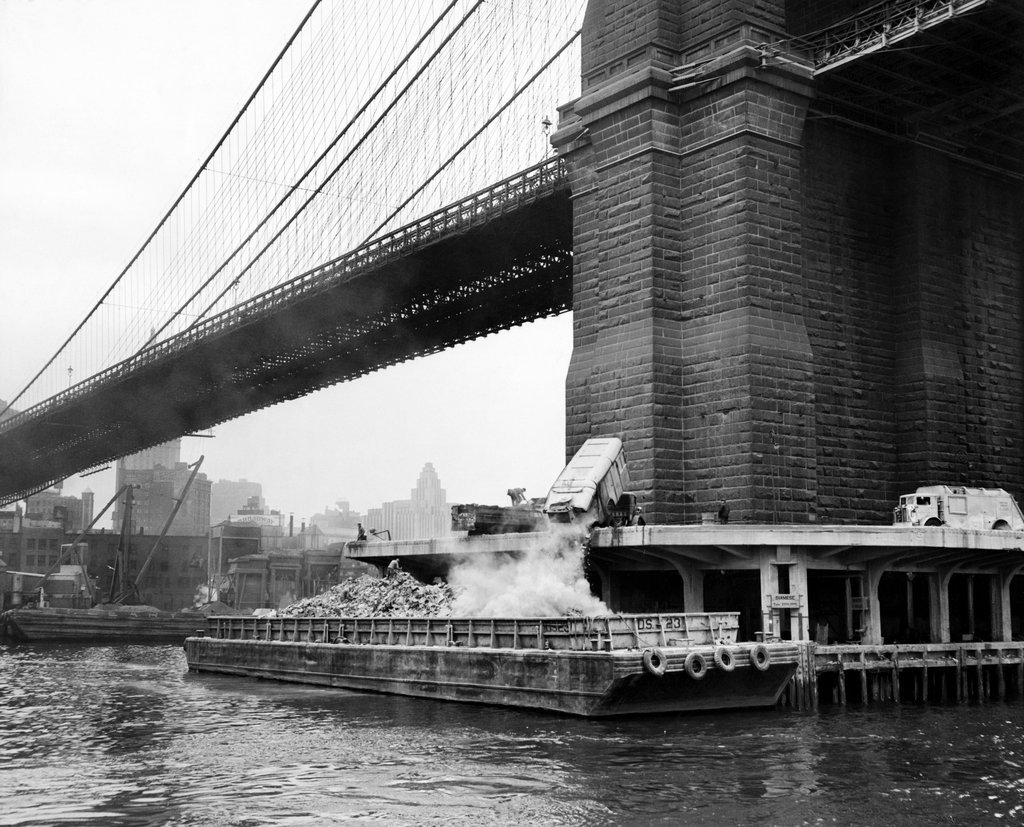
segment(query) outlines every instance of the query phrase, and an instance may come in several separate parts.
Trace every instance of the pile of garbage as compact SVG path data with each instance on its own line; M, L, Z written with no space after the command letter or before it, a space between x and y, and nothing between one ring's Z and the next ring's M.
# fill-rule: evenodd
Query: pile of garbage
M279 611L277 616L294 617L450 617L454 594L452 588L446 583L431 585L421 583L409 574L399 570L384 578L376 578L365 575L355 578L350 578L319 595L303 599Z

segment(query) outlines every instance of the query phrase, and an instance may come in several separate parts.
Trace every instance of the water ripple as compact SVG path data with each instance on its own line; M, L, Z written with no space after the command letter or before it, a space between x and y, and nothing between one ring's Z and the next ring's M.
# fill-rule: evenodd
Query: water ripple
M828 710L818 714L759 712L586 721L512 710L433 702L187 673L180 647L22 647L0 647L0 827L19 825L327 825L350 824L425 825L812 824L918 825L926 820L964 823L1024 821L1024 726L1017 706L1004 704Z

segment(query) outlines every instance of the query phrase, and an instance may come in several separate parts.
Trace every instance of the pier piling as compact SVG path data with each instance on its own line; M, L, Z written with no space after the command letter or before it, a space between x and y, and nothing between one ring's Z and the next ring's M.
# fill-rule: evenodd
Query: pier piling
M823 702L845 706L858 700L857 683L849 684L851 679L859 682L859 702L865 705L885 701L896 703L986 703L1014 698L1024 702L1024 649L1020 645L997 642L965 642L944 644L910 644L871 646L806 644L788 701L795 708L817 710Z

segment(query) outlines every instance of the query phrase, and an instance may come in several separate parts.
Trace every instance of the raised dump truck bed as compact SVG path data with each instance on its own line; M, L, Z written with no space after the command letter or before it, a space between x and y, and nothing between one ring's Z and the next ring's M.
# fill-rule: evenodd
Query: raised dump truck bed
M543 505L543 510L552 522L575 523L586 527L634 525L640 521L640 510L635 495L628 492L629 482L626 461L621 440L615 437L587 439L554 482Z
M187 638L185 648L190 671L212 672L428 698L525 707L588 716L709 710L773 705L796 670L798 647L785 643L736 643L737 613L683 613L601 617L501 618L211 618L208 635Z

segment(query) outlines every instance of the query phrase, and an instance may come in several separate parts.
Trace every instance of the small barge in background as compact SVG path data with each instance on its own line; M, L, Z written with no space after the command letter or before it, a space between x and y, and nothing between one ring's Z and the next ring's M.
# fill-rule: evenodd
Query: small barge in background
M145 606L110 605L109 607L79 608L20 608L7 610L0 615L0 637L19 642L60 642L105 644L128 643L179 643L207 626L207 616L201 612L168 612Z
M191 472L151 549L133 580L129 580L129 572L134 566L132 548L133 526L131 518L134 500L132 484L125 484L70 544L61 544L60 554L50 570L40 575L31 588L39 592L30 605L20 605L26 595L18 594L18 605L0 614L0 637L20 642L56 642L110 644L135 642L156 643L177 643L206 626L208 614L229 610L224 604L209 605L200 610L163 611L145 603L141 587L154 556L186 497L203 461L202 455L191 467ZM88 544L80 542L106 512L123 494L124 500L121 530L110 581L109 602L100 603L95 576L89 575ZM64 565L64 561L75 558L78 565ZM18 575L33 576L30 572Z
M583 716L706 711L732 708L773 706L796 672L800 648L790 643L737 643L738 613L665 614L503 619L479 618L298 618L210 617L207 633L184 641L189 670L219 673L417 697L531 708Z

